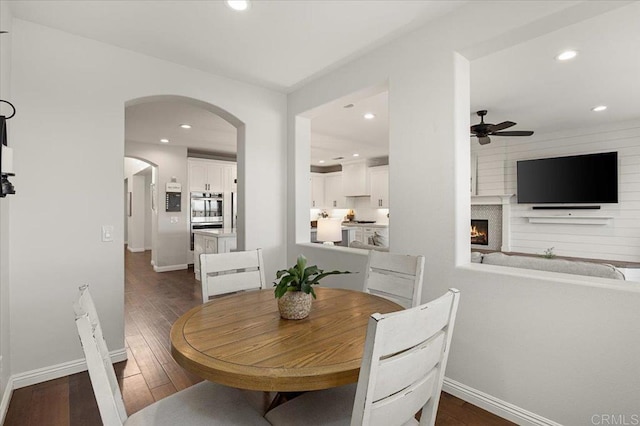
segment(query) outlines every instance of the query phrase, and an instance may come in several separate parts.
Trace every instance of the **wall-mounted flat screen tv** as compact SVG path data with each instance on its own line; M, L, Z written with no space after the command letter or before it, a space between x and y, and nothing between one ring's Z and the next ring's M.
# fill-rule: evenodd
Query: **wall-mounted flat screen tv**
M593 154L517 161L517 199L519 204L552 203L618 203L618 183L617 152L609 152Z

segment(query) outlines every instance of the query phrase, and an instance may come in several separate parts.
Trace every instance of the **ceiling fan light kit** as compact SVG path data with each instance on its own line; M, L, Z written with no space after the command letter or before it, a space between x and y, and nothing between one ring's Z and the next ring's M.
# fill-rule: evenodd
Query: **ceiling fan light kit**
M477 111L477 115L481 118L481 122L475 125L471 126L470 130L471 132L471 136L477 137L480 145L485 145L491 142L490 136L529 136L533 135L534 131L501 131L514 126L518 123L507 121L498 124L484 123L484 117L489 112L486 110L481 110Z

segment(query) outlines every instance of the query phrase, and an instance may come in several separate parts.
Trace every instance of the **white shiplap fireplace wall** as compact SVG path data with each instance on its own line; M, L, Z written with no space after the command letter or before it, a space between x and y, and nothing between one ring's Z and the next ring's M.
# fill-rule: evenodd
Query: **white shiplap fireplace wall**
M511 228L510 233L511 251L541 254L545 249L553 247L555 255L640 263L640 120L611 126L585 129L575 131L516 138L494 137L489 145L481 146L472 139L471 146L472 154L477 155L477 195L506 194L517 194L516 179L516 162L520 160L613 151L618 151L619 204L601 204L601 210L561 210L533 211L528 204L512 204L510 215ZM528 216L546 216L553 215L566 216L570 213L582 216L611 217L600 224L579 224L575 221L570 221L566 224L550 224L530 223ZM511 203L517 203L515 196Z

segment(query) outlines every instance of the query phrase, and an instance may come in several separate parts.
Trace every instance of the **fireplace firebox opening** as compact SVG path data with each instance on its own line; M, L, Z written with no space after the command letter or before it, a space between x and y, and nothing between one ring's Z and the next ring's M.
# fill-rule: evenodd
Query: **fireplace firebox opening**
M488 245L488 236L489 232L488 227L488 220L477 219L471 219L471 244L484 245Z

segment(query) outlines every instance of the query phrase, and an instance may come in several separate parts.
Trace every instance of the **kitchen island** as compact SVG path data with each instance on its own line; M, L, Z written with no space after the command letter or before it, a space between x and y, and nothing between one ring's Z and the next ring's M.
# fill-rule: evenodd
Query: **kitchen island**
M236 249L237 241L236 229L227 228L225 229L210 229L194 230L194 272L196 280L200 280L200 254L221 253L226 253Z
M374 236L380 238L383 242L382 246L388 246L389 230L389 223L371 222L342 222L343 228L348 227L355 230L354 235L349 241L358 241L364 244L372 244L371 240Z

